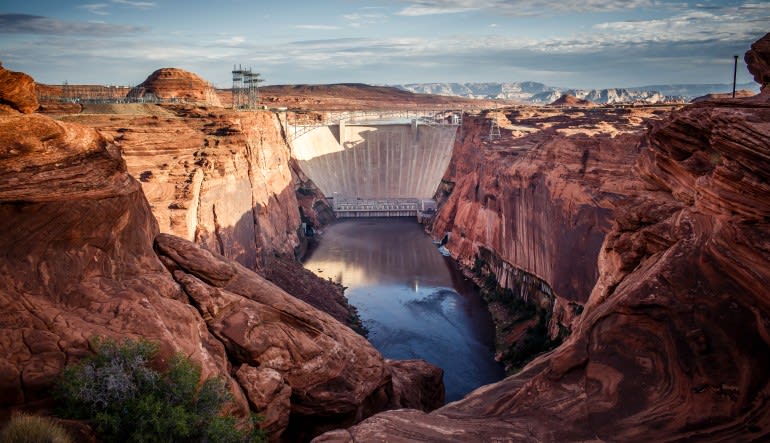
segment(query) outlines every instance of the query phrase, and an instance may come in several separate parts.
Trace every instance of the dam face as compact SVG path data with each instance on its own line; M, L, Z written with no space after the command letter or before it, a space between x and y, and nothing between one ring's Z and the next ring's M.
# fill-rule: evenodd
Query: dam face
M457 129L457 125L385 123L347 124L343 122L338 125L321 126L304 134L293 141L292 154L306 175L311 178L327 197L333 199L337 216L384 216L415 215L417 210L426 210L427 200L431 200L449 163Z

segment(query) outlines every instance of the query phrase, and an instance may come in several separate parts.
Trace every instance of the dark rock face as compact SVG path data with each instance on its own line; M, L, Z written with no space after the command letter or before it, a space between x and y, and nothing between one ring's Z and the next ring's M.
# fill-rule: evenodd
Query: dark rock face
M770 32L752 45L750 50L746 52L744 59L747 64L749 70L753 75L755 81L761 85L761 92L765 94L770 93Z
M11 113L17 111L23 113L30 113L34 112L38 109L39 105L35 92L35 81L28 75L23 73L6 70L0 63L0 113Z

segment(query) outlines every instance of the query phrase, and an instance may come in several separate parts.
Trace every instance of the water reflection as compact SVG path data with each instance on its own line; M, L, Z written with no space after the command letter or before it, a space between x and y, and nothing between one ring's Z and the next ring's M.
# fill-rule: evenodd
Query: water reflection
M329 278L347 287L346 295L356 307L370 332L370 341L385 357L398 359L421 358L444 368L448 401L457 400L476 387L499 380L503 375L503 370L493 359L493 327L488 312L471 285L442 257L418 224L410 219L360 219L342 221L326 229L319 246L305 262L305 266L323 278Z

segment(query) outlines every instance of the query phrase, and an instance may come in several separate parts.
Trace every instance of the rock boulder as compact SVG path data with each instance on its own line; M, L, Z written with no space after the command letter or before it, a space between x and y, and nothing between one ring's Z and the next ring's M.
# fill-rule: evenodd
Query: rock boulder
M0 63L0 113L16 112L27 113L35 112L40 107L35 93L35 81L28 75L23 73L6 70Z

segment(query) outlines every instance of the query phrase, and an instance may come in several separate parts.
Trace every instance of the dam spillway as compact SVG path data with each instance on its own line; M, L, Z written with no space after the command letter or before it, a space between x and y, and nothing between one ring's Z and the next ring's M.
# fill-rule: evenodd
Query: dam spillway
M333 200L336 212L340 217L392 215L396 216L413 215L429 206L432 198L449 163L458 126L450 124L421 124L415 120L410 123L394 122L372 122L354 123L342 121L338 124L318 126L292 141L292 154L305 174L313 180L326 197Z

